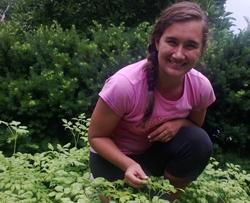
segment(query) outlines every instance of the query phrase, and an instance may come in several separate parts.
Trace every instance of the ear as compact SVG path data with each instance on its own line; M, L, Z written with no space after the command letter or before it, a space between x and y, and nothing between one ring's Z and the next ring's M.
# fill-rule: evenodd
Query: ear
M155 41L155 46L157 51L159 51L159 43L160 39L158 38L156 38Z

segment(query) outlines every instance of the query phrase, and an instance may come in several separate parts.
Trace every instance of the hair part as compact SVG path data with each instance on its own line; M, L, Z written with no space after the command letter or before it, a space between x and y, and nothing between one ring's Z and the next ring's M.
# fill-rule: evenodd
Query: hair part
M148 90L148 95L145 109L143 119L142 117L142 122L145 124L147 120L151 117L154 107L154 90L155 90L158 78L159 67L158 62L158 52L155 43L160 40L161 37L165 30L174 23L178 22L199 21L203 22L202 39L202 53L207 46L208 36L208 21L207 17L205 13L198 4L192 2L186 1L181 1L183 2L176 3L167 8L162 11L160 15L156 20L153 31L151 35L150 42L148 48L147 62L143 67L146 74Z

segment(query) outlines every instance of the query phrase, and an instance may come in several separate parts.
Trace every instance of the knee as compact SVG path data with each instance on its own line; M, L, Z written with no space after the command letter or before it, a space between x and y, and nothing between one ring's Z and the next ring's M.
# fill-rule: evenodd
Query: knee
M175 140L173 140L171 144L172 160L167 161L165 170L170 174L176 177L182 178L190 181L195 180L204 169L208 162L212 152L212 143L206 131L201 128L192 126L187 126L189 127L184 127L180 129L180 130L176 136Z
M196 159L201 160L207 159L208 160L212 153L212 149L213 149L211 140L210 140L209 136L205 130L201 128L193 126L187 126L189 127L185 127L181 130L183 130L187 137L189 147L192 154Z

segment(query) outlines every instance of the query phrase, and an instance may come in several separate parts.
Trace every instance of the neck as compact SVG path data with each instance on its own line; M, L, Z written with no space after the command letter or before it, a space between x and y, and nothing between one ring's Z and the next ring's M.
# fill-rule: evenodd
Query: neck
M182 86L184 81L185 76L181 77L182 78L178 77L171 77L164 75L159 75L157 87L159 87L164 90L167 90L176 89L176 87Z
M165 76L163 77L159 77L158 83L157 84L157 88L161 95L167 99L170 100L177 100L181 97L183 93L184 81L184 76L181 78L176 78Z

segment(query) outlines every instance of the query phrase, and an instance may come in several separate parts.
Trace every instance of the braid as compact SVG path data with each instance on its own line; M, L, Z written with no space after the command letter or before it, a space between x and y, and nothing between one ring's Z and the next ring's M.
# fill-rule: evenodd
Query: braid
M152 114L154 106L154 91L156 86L158 75L158 52L155 47L154 44L150 44L152 45L149 45L148 52L149 53L147 58L148 60L144 67L144 70L146 74L148 90L148 95L146 107L144 113L143 119L143 123L144 123L149 119Z
M154 92L156 87L158 76L159 69L158 58L158 52L155 45L156 41L159 41L162 35L167 28L176 22L184 22L194 20L199 20L203 23L203 27L202 34L203 32L202 43L202 52L206 47L208 36L208 20L206 15L199 5L195 3L188 1L182 1L171 6L163 10L160 15L156 20L151 37L148 49L147 63L143 67L146 75L148 90L148 97L145 109L143 119L142 117L143 126L152 114L155 100L154 96Z

